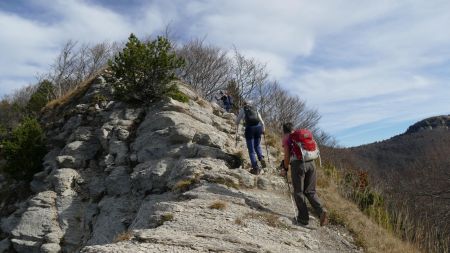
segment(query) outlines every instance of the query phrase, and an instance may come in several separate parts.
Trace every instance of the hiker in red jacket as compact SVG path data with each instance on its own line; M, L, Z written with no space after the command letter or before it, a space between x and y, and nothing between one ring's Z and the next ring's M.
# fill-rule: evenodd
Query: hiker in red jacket
M285 123L283 126L283 130L284 136L282 142L284 153L284 163L282 163L282 176L285 176L290 165L291 167L291 177L294 190L293 194L298 212L298 216L296 218L297 222L303 225L308 225L309 221L309 215L306 203L306 199L308 199L311 205L320 217L320 225L322 226L328 223L327 211L325 210L320 201L316 192L316 169L314 160L308 161L299 160L294 153L294 143L292 135L294 132L292 123Z

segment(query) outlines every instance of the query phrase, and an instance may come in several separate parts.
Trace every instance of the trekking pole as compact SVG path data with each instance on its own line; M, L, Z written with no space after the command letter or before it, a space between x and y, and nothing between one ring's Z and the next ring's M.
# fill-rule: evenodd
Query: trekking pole
M267 145L265 132L263 132L263 135L266 148L267 157L269 164L273 170L273 168L274 168L271 163L269 154L268 145Z
M292 207L294 211L295 215L295 221L298 222L297 217L297 210L294 202L293 195L292 191L291 190L290 184L288 180L287 174L287 170L285 173L286 184L287 182L289 194L291 201Z
M238 142L239 141L238 134L238 128L239 130L238 125L236 125L236 129L235 144L235 148L237 148Z

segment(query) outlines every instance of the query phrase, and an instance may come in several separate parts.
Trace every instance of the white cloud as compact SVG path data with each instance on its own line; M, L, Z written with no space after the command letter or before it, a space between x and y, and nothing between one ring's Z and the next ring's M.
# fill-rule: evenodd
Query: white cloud
M448 69L450 60L450 35L448 31L450 2L444 0L428 1L409 0L401 1L382 0L378 1L343 0L330 1L290 0L271 1L267 0L203 0L143 1L141 6L115 11L89 1L61 0L33 1L56 18L44 23L9 13L0 12L0 44L0 77L1 91L5 91L4 84L11 88L17 79L17 85L23 85L35 72L45 70L57 53L59 47L69 38L85 42L99 42L105 40L124 40L131 31L142 36L156 32L170 22L175 31L181 34L182 38L205 37L207 42L229 49L235 46L246 55L257 59L266 64L268 71L292 92L296 92L323 115L321 124L326 131L334 132L382 121L408 120L445 112L450 91L447 81L449 71L432 71L436 69Z
M62 19L58 24L56 24L59 35L65 39L76 37L75 39L84 42L88 42L106 40L114 40L121 39L126 36L130 27L122 16L107 9L99 6L86 5L83 2L71 0L66 1L60 0L55 1L47 1L46 5L51 6L55 13L60 15Z
M358 99L368 98L400 92L428 88L433 82L421 76L396 72L392 70L377 66L372 67L349 69L315 70L305 74L289 86L290 89L298 91L299 96L306 98L315 105L331 103L339 101L348 101L354 99Z
M39 73L46 73L65 41L73 40L83 43L96 43L106 41L123 41L128 37L129 33L134 32L141 36L148 35L162 28L165 21L171 19L170 15L166 15L162 10L158 10L155 6L148 6L135 15L139 17L134 19L134 15L120 14L99 5L92 5L84 1L66 0L42 0L33 3L44 9L53 18L44 22L10 13L0 12L0 26L3 30L0 34L0 56L0 77L1 95L23 86L34 81L34 76Z

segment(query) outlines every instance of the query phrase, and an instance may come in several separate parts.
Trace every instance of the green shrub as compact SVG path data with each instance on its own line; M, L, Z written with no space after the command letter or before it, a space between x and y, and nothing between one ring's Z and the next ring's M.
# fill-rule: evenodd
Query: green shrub
M46 80L44 80L38 84L38 88L31 96L27 104L26 108L29 113L33 115L35 115L40 112L43 107L49 102L53 94L54 90L53 85L50 81Z
M119 81L113 84L115 91L115 95L121 100L128 102L143 103L145 104L150 103L166 95L170 90L169 82L175 78L174 70L182 66L184 62L181 58L177 57L173 51L170 41L164 37L158 36L156 40L146 42L142 42L133 34L131 34L125 47L109 64L115 76Z
M180 91L176 86L177 85L173 85L169 90L167 94L167 95L173 99L184 103L188 103L189 101L189 97Z
M0 123L0 141L4 139L4 138L8 136L8 132L7 128Z
M8 99L2 99L0 102L0 121L3 126L7 129L12 129L14 128L20 123L27 113L26 112L26 106L21 103L19 103L16 101L8 101Z
M174 219L174 215L171 213L166 213L161 215L159 221L158 219L157 225L160 226L164 224L165 222L169 221L173 221Z
M106 96L102 94L98 93L99 94L95 94L92 99L92 104L101 104L106 102L107 100Z
M18 127L13 130L12 135L9 139L2 142L3 148L3 154L6 161L4 171L16 179L21 180L31 180L34 174L42 169L42 159L46 153L45 143L43 131L36 119L26 118Z

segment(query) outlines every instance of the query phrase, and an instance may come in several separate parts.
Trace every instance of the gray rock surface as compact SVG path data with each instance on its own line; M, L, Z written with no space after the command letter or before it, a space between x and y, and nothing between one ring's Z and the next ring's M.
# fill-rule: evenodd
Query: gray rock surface
M411 134L417 132L436 129L444 129L448 130L450 127L450 115L440 115L442 116L437 116L425 119L418 122L410 126L405 133L406 134Z
M41 246L41 253L59 253L61 249L60 245L56 243L48 243Z
M11 246L11 244L8 238L1 240L0 243L0 252L6 252Z
M82 97L62 109L69 121L59 120L49 112L43 120L48 122L47 135L53 146L44 160L45 171L35 175L33 187L36 194L25 202L17 204L17 210L12 214L1 219L1 232L8 237L0 242L0 249L11 246L18 252L217 252L360 252L350 236L343 236L342 228L334 227L319 228L316 218L310 228L300 227L292 224L293 212L283 179L273 174L273 168L267 168L263 175L255 176L247 172L249 161L243 139L235 146L234 114L224 113L221 108L202 99L186 86L179 84L180 90L191 98L187 104L168 98L144 108L132 108L113 99L109 83L116 81L106 72L97 78ZM99 102L95 98L100 93L106 100Z

